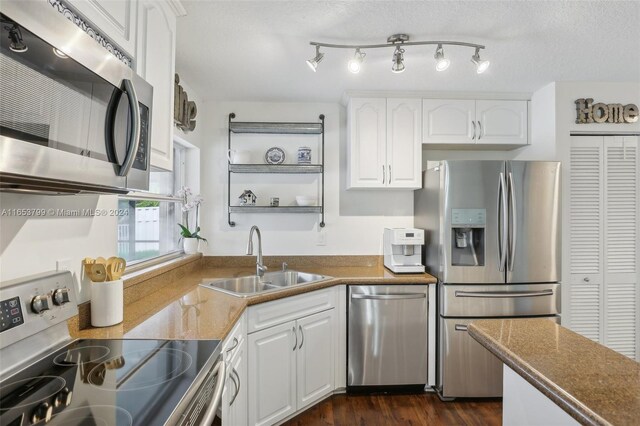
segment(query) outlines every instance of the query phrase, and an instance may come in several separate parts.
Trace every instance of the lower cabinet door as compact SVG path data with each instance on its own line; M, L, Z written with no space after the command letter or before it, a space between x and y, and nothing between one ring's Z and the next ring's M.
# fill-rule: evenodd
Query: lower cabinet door
M334 337L335 309L331 309L297 320L298 345L297 354L297 411L301 410L334 391Z
M248 335L249 348L248 371L249 425L269 425L274 424L294 413L296 409L296 352L299 344L295 320L254 333Z
M243 341L235 351L230 364L229 380L231 381L234 392L230 394L228 402L229 406L229 414L228 418L223 418L223 425L228 426L244 426L248 424L247 401L247 394L248 390L247 379L247 358L246 341Z

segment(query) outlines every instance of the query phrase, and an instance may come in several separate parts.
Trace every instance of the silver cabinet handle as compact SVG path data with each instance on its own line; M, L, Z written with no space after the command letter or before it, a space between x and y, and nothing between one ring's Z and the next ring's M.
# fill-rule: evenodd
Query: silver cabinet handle
M499 259L498 268L499 271L504 271L506 261L507 229L507 218L508 214L507 205L507 200L506 185L504 173L499 174L498 190L499 192L497 201L498 229L497 238Z
M550 289L538 291L498 291L476 292L459 291L455 291L455 297L465 297L488 298L507 298L530 297L550 296L554 294L554 290Z
M389 178L388 183L391 184L392 178L391 165L388 165L388 170Z
M229 347L226 351L226 353L228 353L232 351L238 346L239 342L237 338L238 337L234 337L233 339L233 343L230 348Z
M483 132L481 123L478 119L478 125L479 129L478 136L478 140L480 140L482 136L482 134Z
M298 348L299 349L301 349L303 347L304 339L304 335L303 330L301 326L302 325L299 325L299 329L301 336L301 342Z
M509 230L509 242L508 246L509 250L508 266L508 270L511 271L513 270L514 263L517 233L517 208L515 194L513 177L512 172L508 172L508 179L509 195L511 207L511 213L509 218L509 222L511 226Z
M476 138L476 125L475 121L472 121L473 129L473 135L472 140L475 140Z
M293 346L293 351L295 351L298 344L298 339L296 331L296 328L294 324L294 328L293 326L292 331L295 337L295 342Z
M123 162L118 171L118 176L126 176L134 163L138 150L140 142L141 125L140 118L140 111L136 92L133 83L128 79L123 79L123 85L128 98L131 115L131 128L128 145L129 149Z
M468 326L466 325L460 324L456 324L454 327L455 330L458 331L468 331Z
M217 369L218 382L216 384L211 401L212 401L205 414L201 423L203 425L209 425L212 423L217 411L217 409L221 399L222 393L226 379L225 377L226 371L226 362L220 361L214 369L213 374L216 374Z
M588 283L589 281L590 283L590 279L588 277L584 277L583 280L583 281Z
M351 297L353 299L378 300L392 300L413 299L417 299L426 298L426 293L406 293L404 294L389 294L379 295L357 294L352 294Z
M383 175L383 180L382 184L384 185L386 180L386 174L385 167L386 166L382 165Z
M232 377L235 385L236 390L228 406L232 406L238 395L240 390L240 377L235 368L232 368L232 371L230 377ZM234 376L235 374L235 378L233 378Z

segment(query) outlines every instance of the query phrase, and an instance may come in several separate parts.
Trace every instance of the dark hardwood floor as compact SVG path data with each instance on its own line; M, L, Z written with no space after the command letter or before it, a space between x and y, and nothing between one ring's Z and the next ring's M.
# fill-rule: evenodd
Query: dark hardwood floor
M501 425L501 417L502 405L501 400L458 400L451 402L442 402L435 393L415 395L335 395L302 413L284 424L290 426L326 425L345 426L358 425L362 426L381 425L427 425L431 426L440 425L460 425L497 426Z

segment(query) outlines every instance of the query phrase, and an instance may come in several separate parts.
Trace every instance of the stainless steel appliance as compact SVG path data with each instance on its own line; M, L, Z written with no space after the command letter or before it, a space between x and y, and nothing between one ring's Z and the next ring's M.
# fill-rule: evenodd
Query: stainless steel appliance
M0 346L0 424L16 426L36 424L65 425L105 424L120 425L210 425L215 416L224 385L225 365L220 354L221 346L219 340L182 340L90 339L70 340L66 320L78 313L71 272L52 272L0 284L1 335Z
M421 273L425 272L425 268L422 263L422 247L424 243L424 230L411 228L384 228L383 240L384 266L395 273Z
M149 181L150 137L153 89L131 69L119 61L82 30L46 2L8 0L2 2L0 33L0 177L0 191L58 193L127 193L129 189L148 190Z
M428 302L427 285L378 285L374 286L349 286L348 297L348 369L347 392L366 392L374 390L424 390L428 375L427 338L428 331L427 326Z
M444 161L429 165L424 174L423 189L415 192L415 225L426 230L425 264L429 272L438 278L439 327L438 376L437 390L443 398L466 397L496 397L502 395L502 363L466 333L467 324L475 319L494 317L546 317L557 322L560 309L560 258L561 254L560 211L560 164L555 162L491 161Z

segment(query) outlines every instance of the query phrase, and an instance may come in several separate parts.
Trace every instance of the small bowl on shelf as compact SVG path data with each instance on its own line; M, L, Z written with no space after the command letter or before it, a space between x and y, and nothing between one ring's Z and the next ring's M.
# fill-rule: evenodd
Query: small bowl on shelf
M317 203L317 197L311 196L301 195L297 195L295 198L296 202L298 206L315 206Z

